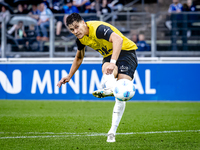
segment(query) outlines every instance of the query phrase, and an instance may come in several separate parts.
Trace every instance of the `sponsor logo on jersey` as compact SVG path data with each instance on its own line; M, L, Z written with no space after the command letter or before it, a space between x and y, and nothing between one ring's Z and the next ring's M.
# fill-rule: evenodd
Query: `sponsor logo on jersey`
M123 72L127 72L128 70L128 66L126 66L122 65L121 67L120 65L120 71Z
M109 30L110 29L104 29L104 37L106 34Z

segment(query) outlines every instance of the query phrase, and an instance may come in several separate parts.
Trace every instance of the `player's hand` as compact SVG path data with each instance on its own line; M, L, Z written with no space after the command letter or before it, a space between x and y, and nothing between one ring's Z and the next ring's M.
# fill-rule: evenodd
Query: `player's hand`
M70 81L70 79L67 75L67 77L63 77L57 84L58 87L60 88L62 84L64 84Z
M109 75L107 74L112 74L115 67L115 64L113 63L111 63L106 67L105 74Z

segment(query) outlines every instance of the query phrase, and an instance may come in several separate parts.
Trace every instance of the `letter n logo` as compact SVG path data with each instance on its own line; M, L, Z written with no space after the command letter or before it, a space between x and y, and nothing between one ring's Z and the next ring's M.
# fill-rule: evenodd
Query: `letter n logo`
M1 84L4 91L11 94L17 94L21 91L22 87L21 84L22 86L21 79L21 71L19 70L14 70L12 75L12 79L13 87L11 84L8 78L7 79L7 75L4 72L0 71L0 84Z

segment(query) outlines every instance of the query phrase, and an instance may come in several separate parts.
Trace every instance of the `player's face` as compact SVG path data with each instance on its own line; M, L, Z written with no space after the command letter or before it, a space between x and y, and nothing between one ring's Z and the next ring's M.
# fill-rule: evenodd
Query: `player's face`
M88 28L85 22L84 21L76 22L76 21L72 23L73 24L68 25L68 29L79 39L83 38L84 35L88 35Z

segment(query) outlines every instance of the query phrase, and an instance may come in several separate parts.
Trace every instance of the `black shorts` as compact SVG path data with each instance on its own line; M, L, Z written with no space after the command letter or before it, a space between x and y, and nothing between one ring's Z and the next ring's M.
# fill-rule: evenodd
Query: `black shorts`
M126 50L121 50L121 52L117 61L116 64L118 67L118 74L125 74L129 76L133 79L134 77L134 73L136 69L138 64L137 57L135 51L136 50L124 51ZM103 61L103 65L106 62L110 62L111 57L112 55L109 56L104 58Z

